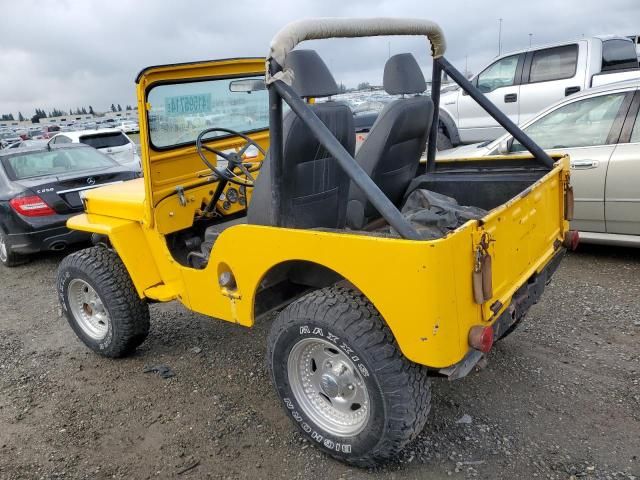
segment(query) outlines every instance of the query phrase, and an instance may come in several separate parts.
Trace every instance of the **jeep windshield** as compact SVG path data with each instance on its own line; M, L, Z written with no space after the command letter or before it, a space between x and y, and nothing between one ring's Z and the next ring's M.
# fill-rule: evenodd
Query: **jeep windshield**
M151 143L155 149L163 149L185 144L194 143L199 133L206 128L222 126L243 133L268 129L268 94L266 89L249 91L233 91L232 85L238 82L238 78L228 79L211 80L159 85L154 87L149 91L147 100L151 107L149 114L149 134ZM264 77L247 77L261 81Z

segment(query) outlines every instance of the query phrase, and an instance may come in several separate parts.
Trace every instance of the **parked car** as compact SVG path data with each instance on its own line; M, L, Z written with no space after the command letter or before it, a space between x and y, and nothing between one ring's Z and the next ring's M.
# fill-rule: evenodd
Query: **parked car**
M633 36L629 36L629 37L634 43L636 47L636 51L638 59L639 64L640 62L640 35L631 35Z
M591 87L640 77L640 72L634 43L627 37L601 36L565 43L527 49L502 55L495 60L470 81L516 124L523 124L544 108L567 96ZM441 94L440 127L446 137L438 144L441 148L495 139L504 133L504 129L469 96L460 89Z
M571 182L574 188L575 206L572 227L580 231L580 241L595 243L640 246L640 79L605 86L578 93L551 106L523 125L522 129L538 144L550 153L567 152L571 159ZM459 147L439 154L438 158L450 158L518 153L524 149L507 134L494 141Z
M140 129L138 123L134 121L126 120L116 124L115 128L121 131L126 134L131 133L139 133Z
M61 131L61 127L58 125L43 125L42 127L42 131L47 139L52 137Z
M43 139L31 140L23 140L19 139L19 140L7 146L7 149L18 149L36 147L46 146L47 140Z
M21 137L16 134L15 132L11 131L5 131L0 134L0 149L5 148L17 142L21 141Z
M141 172L141 166L140 159L136 151L135 145L127 135L121 131L110 129L98 129L96 130L84 130L69 132L63 132L53 137L49 143L52 145L56 145L68 143L82 143L91 146L108 155L122 165Z
M107 118L109 119L105 119L100 122L99 122L102 127L107 128L115 128L117 124L118 121L114 118Z
M95 149L84 145L67 144L60 146L46 145L34 148L6 149L0 152L0 263L8 267L19 265L27 260L26 255L42 251L65 249L68 245L89 239L88 234L66 229L66 219L83 211L81 192L103 185L117 183L138 177L137 172L121 165Z
M24 129L19 129L15 131L15 132L18 137L23 140L28 140L30 137L28 130Z

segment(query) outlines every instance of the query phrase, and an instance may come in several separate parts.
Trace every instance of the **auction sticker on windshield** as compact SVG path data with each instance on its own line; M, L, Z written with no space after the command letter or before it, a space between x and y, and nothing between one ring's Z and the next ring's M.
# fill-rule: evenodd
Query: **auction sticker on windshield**
M207 113L211 112L212 98L210 93L205 93L203 94L197 94L174 96L165 98L165 114L171 116L189 114Z

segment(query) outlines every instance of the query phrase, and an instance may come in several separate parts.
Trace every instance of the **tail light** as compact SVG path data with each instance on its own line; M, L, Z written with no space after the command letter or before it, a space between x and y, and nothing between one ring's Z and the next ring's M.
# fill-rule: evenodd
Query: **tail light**
M16 212L27 217L37 217L55 215L55 211L37 195L30 196L22 196L11 199L9 203Z
M579 232L575 230L570 230L565 233L563 244L565 247L575 252L579 244Z
M471 347L484 353L488 353L491 349L494 341L494 336L493 327L491 326L484 327L480 326L475 326L470 329L468 338L469 344Z

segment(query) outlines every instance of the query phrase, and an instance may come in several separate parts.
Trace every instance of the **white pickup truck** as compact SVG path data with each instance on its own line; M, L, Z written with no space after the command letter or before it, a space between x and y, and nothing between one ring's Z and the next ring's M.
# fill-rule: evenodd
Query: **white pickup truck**
M636 47L636 51L639 63L640 63L640 35L631 35L633 36L629 36L629 37L634 43Z
M565 43L527 49L503 55L497 58L470 81L483 92L488 99L505 113L515 124L521 124L534 116L539 111L564 97L588 88L625 80L640 78L640 72L634 41L627 37L609 36L598 36ZM444 149L461 144L492 140L505 133L503 128L468 95L458 88L452 91L443 92L440 101L440 131L437 148Z

